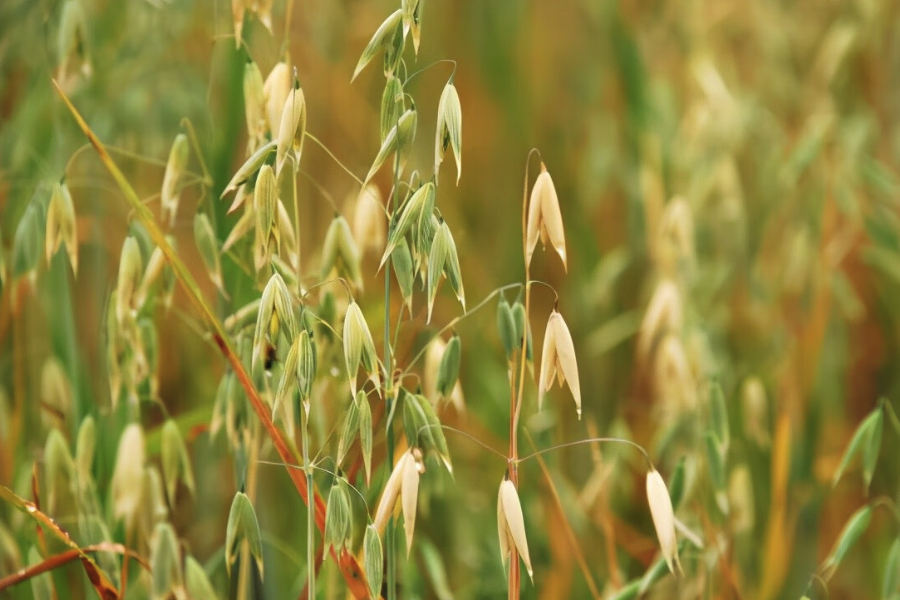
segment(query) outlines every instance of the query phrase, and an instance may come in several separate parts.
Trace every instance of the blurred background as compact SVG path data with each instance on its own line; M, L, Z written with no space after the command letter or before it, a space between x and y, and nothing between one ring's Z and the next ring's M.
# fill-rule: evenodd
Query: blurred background
M455 236L470 307L501 285L523 281L521 206L527 153L537 147L558 191L569 254L567 274L552 251L536 251L530 274L555 288L577 352L585 414L577 421L568 390L553 389L540 413L529 387L522 421L538 449L603 434L627 437L645 446L667 481L682 459L689 485L676 514L705 544L682 552L688 578L664 578L646 597L880 599L887 554L899 531L900 434L887 424L873 480L867 491L855 462L834 488L831 480L855 429L882 397L898 407L900 288L900 4L883 0L716 0L621 2L614 0L424 0L421 48L406 58L410 72L444 59L454 60L463 116L462 177L456 187L446 159L436 202ZM102 141L135 154L114 156L141 197L158 195L170 146L185 116L196 130L217 198L246 153L242 76L247 50L236 50L228 2L83 0L87 28L80 60L61 65L59 31L62 3L49 0L7 0L0 4L0 247L6 267L0 299L0 483L29 498L32 463L41 459L48 428L59 427L72 443L83 415L98 418L97 489L110 479L123 417L110 407L104 329L106 306L132 216L115 187L50 84L56 76ZM520 491L536 577L522 584L524 598L606 598L646 572L659 553L647 507L640 456L614 446L581 445L542 455L553 487L535 459L520 465ZM307 101L308 129L361 178L379 149L380 60L349 81L365 43L398 2L385 0L294 0L286 25L287 1L274 0L273 34L248 15L243 39L265 77L279 59L286 40ZM424 475L415 543L400 595L411 598L497 598L507 593L496 531L496 492L506 466L501 458L448 431L455 477ZM224 361L198 331L196 317L179 290L172 311L158 314L158 394L170 416L183 417L198 486L194 497L171 510L179 536L224 590L221 550L235 479L231 456L198 425L209 420ZM463 342L461 380L467 409L441 418L505 454L509 404L505 361L493 301L455 327ZM256 508L265 537L265 598L295 598L305 575L305 509L281 467L261 465ZM65 172L77 215L80 265L76 279L62 255L38 266L35 280L16 271L17 229L31 201L46 197ZM359 187L321 148L307 141L299 183L302 265L316 278L325 230L335 213L322 188L347 218ZM407 88L419 111L419 128L409 167L430 173L438 99L453 67L441 62L416 77ZM241 304L217 295L191 239L194 208L207 201L197 187L185 190L173 231L180 251L223 318ZM812 579L852 513L868 502L876 506L869 528L826 585ZM709 395L714 380L724 393L730 443L719 483L709 472L706 433L712 427ZM365 255L363 305L377 333L383 286L376 253ZM533 292L531 320L537 352L555 296L539 285ZM0 524L24 555L31 535L12 509L0 505ZM421 314L398 349L400 363L414 355L428 329ZM56 361L72 386L66 399L45 383L47 361ZM326 407L313 445L327 453L338 407ZM339 572L326 562L321 598L345 597ZM461 311L450 293L441 293L433 322L446 323ZM222 241L237 220L216 200L216 236ZM158 405L142 405L142 423L150 433L165 417ZM79 582L68 593L77 598L84 574L75 568L57 573L57 582ZM30 598L27 585L0 593L1 598ZM385 196L392 185L386 168L374 180Z

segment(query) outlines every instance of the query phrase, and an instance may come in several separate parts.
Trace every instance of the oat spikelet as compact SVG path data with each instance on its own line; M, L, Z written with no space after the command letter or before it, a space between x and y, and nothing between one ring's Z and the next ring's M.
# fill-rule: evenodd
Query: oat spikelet
M66 183L57 183L54 188L48 209L45 236L46 259L48 263L59 248L61 244L65 245L74 274L77 276L78 264L78 246L76 236L76 228L74 207L71 195Z
M658 471L651 469L647 476L646 485L647 496L652 518L664 558L671 573L675 574L675 566L681 573L682 571L678 555L677 542L675 530L675 520L673 506L665 483Z
M278 132L285 103L292 88L290 69L285 61L280 61L273 68L265 80L263 87L265 101L267 124L272 137Z
M508 478L504 478L499 490L498 505L498 532L500 537L501 557L505 564L510 554L510 550L513 545L525 564L529 577L533 580L533 572L529 555L524 525L524 518L516 487Z
M410 458L405 461L403 469L401 488L402 500L402 508L404 520L404 526L408 556L410 551L415 527L417 500L420 473L424 471L424 466L421 460L421 452L414 447Z
M657 284L638 333L637 349L638 357L643 360L647 359L651 350L658 339L668 332L676 332L681 328L683 320L683 314L681 298L676 284L670 280L664 279Z
M547 324L543 344L538 396L540 408L544 396L552 385L555 377L561 387L568 381L576 406L579 419L581 418L581 402L580 385L573 341L568 328L560 313L554 310L551 314Z
M379 533L383 534L388 521L395 507L401 491L402 478L406 462L413 460L410 450L401 455L395 464L386 484L377 508L373 523Z
M537 178L533 187L529 202L526 229L526 265L530 263L539 236L544 246L549 242L561 259L565 270L567 270L567 256L565 242L564 228L559 205L558 197L551 177L542 162L541 172Z

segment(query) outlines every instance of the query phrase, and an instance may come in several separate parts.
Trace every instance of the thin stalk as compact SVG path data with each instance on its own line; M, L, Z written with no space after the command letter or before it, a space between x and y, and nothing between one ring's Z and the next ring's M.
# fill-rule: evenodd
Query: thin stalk
M307 532L307 558L308 580L308 593L307 598L314 600L316 596L316 569L314 565L315 555L315 517L314 504L308 496L307 503L308 507ZM313 469L310 461L309 440L309 417L307 409L304 405L301 409L302 445L302 453L307 485L307 497L309 494L309 490L313 490Z
M384 353L386 414L390 415L386 422L386 441L387 451L386 464L388 476L393 469L394 439L391 414L393 413L391 404L394 400L392 375L393 369L392 349L390 343L391 328L390 319L390 294L391 284L390 280L391 262L387 260L385 265L384 306ZM394 520L392 516L388 521L385 533L386 555L385 565L387 572L387 600L396 600L396 555L394 543ZM398 149L394 158L394 181L392 197L393 214L398 210L399 202L399 168L400 158Z

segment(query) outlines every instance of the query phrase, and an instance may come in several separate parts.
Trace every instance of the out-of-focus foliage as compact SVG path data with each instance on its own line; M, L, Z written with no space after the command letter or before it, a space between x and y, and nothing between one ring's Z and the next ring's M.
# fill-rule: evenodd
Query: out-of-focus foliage
M453 81L463 116L460 140L453 131L442 154L438 207L452 232L470 308L500 286L522 281L522 172L532 146L552 173L566 234L567 275L552 248L534 253L530 274L556 290L578 359L582 419L573 410L568 386L554 386L537 412L538 355L533 381L528 373L519 454L600 435L621 436L645 446L673 496L683 578L667 572L645 498L646 463L624 446L585 444L547 453L520 463L517 483L535 584L523 577L522 597L896 598L900 531L900 4L887 0L695 0L690 2L423 0L417 57L408 43L407 74L429 67L405 84L415 98L418 131L405 169L431 175L438 108L455 60ZM249 55L265 77L287 53L305 96L305 127L362 180L370 169L385 134L381 53L350 83L369 38L400 3L394 0L274 0L270 33L257 13L247 11L241 28L244 45L236 49L231 5L224 1L5 0L0 2L0 485L40 505L80 545L121 542L158 567L151 579L130 561L127 598L215 592L221 597L255 568L246 597L296 598L307 579L306 508L267 442L237 452L229 443L246 431L260 435L232 371L49 82L56 77L161 223L159 211L172 141L188 133L181 119L189 119L199 146L191 145L168 234L221 320L260 297L262 283L237 250L209 254L239 226L243 211L217 199L248 156L245 67ZM417 528L408 559L403 533L381 543L392 544L403 565L398 595L405 598L502 598L508 585L497 546L497 482L502 480L506 461L460 435L446 430L454 476L448 477L431 458L418 490ZM351 221L360 186L321 147L306 139L296 183L301 217L295 241L299 263L316 280L342 274L364 307L378 307L384 274L377 271L390 230L368 252L359 238L357 273L338 244L329 263L328 231L338 239ZM457 386L430 382L422 364L413 369L430 401L440 387L441 421L504 453L510 440L506 341L498 333L493 302L453 328L462 341ZM318 295L315 317L338 325L333 337L314 322L296 323L297 339L315 329L325 383L313 392L309 437L320 456L336 456L349 404L345 362L338 340L347 298ZM29 516L7 497L0 503L0 578L67 549L45 528L39 536ZM412 321L404 321L393 350L405 366L440 327L462 312L451 279L438 292L431 321L428 298L416 282ZM78 561L0 592L0 598L96 598ZM374 514L386 474L383 428L368 436L373 487L346 492L344 479L317 474L325 499L333 483L347 507ZM45 226L54 193L64 182L76 211L77 278L70 265L66 242L45 258ZM545 286L532 286L531 327L539 351L546 321L557 299ZM345 597L345 582L330 556L320 571L319 598ZM92 555L114 586L121 586L121 554L114 547ZM371 176L379 202L391 201L393 155ZM364 522L353 522L352 552L377 546ZM375 309L364 313L381 354L383 318ZM280 414L279 425L294 434L302 408ZM396 285L391 296L394 325L404 299ZM243 516L226 541L230 511ZM238 556L242 541L252 542L252 560ZM251 340L236 349L249 366ZM150 296L155 309L136 310Z

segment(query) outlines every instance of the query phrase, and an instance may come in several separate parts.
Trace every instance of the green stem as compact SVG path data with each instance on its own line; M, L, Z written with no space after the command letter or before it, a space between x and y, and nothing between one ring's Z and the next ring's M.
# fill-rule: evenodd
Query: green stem
M309 418L307 407L301 406L302 446L303 459L306 476L308 500L307 539L308 599L315 600L316 594L315 543L315 504L311 494L313 488L313 471L310 460L309 441L309 430L308 426Z
M393 396L392 368L393 362L390 341L391 326L390 321L390 283L391 261L386 261L385 268L384 317L384 350L386 415L391 415ZM394 542L394 520L392 516L388 522L385 533L387 581L387 600L396 600L396 556ZM394 441L392 419L388 418L386 422L387 467L389 476L393 469ZM398 209L399 201L399 153L395 153L394 183L392 196L393 200L393 213Z

